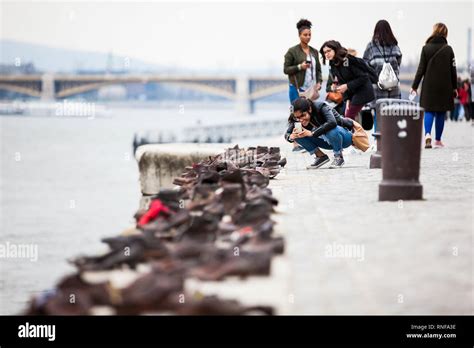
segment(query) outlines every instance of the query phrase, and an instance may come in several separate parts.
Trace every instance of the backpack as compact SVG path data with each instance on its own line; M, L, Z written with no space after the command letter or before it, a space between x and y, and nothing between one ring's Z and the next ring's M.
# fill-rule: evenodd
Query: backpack
M379 75L377 84L380 89L385 90L390 90L398 86L399 81L392 66L388 61L385 56L385 51L383 46L383 53L379 49L378 45L375 45L384 58L384 62L381 71ZM390 55L393 49L393 45L389 54Z

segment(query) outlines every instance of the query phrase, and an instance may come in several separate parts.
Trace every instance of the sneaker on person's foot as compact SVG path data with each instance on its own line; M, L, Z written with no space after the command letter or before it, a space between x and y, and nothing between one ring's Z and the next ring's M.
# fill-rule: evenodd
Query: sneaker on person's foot
M329 162L329 157L326 155L320 157L316 157L314 163L306 167L308 169L316 169L320 167Z
M341 168L343 165L345 163L342 155L338 155L340 156L335 156L333 161L330 166L330 170L331 169Z
M304 150L304 149L303 147L298 145L298 146L293 147L292 152L299 152Z
M441 141L435 140L434 145L435 148L442 148L446 146L441 142Z
M431 135L427 133L425 136L425 149L433 148L432 147L432 140Z

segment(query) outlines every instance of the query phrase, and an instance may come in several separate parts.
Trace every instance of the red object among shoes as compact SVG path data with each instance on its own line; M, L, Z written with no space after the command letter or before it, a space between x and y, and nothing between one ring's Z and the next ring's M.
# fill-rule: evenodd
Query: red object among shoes
M242 235L248 234L253 232L253 228L250 226L246 226L242 228L237 231L239 232L241 236Z
M152 201L148 210L139 220L137 224L138 226L142 226L145 225L156 218L161 214L169 215L171 212L169 208L165 205L158 199Z

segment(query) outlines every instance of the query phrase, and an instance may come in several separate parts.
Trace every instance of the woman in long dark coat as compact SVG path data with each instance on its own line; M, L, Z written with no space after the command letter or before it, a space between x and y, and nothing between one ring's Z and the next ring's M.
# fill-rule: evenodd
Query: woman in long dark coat
M454 110L454 99L457 95L457 76L455 58L453 50L447 43L448 28L442 23L438 23L434 25L432 34L427 40L425 45L422 49L419 65L417 71L412 87L412 93L416 93L421 80L423 78L422 88L420 98L420 104L425 110L424 120L425 132L425 148L432 148L431 131L434 119L435 123L436 135L434 145L436 147L443 147L444 145L441 141L441 137L443 132L446 112Z

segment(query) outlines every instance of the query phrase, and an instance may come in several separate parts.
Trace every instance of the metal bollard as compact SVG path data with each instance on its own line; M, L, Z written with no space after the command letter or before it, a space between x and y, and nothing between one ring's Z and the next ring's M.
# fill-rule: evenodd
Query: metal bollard
M391 98L384 98L376 101L375 112L376 123L374 132L373 134L376 140L376 152L371 155L369 165L370 169L382 168L382 156L381 129L381 125L382 119L380 116L382 106L383 107L394 104L399 105L411 105L416 106L417 104L408 100L395 99Z
M389 104L380 108L381 131L382 159L382 169L383 179L379 186L379 201L416 200L422 200L422 186L419 181L421 149L422 127L424 111L421 107L402 101L398 103L394 100Z

